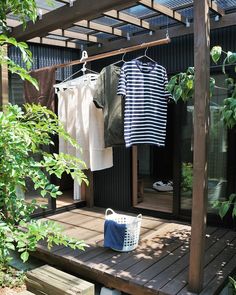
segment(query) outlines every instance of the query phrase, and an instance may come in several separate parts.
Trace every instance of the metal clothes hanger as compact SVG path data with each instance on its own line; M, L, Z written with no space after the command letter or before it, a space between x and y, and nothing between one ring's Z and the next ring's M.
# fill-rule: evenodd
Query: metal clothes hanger
M111 64L111 65L115 65L121 62L125 63L126 61L125 62L124 58L126 54L126 52L121 56L123 57L119 60Z
M61 89L63 88L67 88L71 86L75 86L75 82L81 79L83 77L78 77L74 79L70 80L69 79L75 75L81 72L81 71L83 72L83 76L85 76L85 72L88 71L89 71L93 74L90 74L89 78L92 79L97 77L98 72L96 72L90 69L86 68L86 63L87 65L86 59L85 62L83 64L82 68L77 71L65 79L61 82L57 84L56 84L52 87ZM87 51L82 51L82 56L80 60L81 61L88 58L88 56Z
M152 58L147 55L148 46L145 50L144 55L142 55L136 58L136 60L143 59L141 58L146 58L151 61L151 62L156 63L156 61L152 59Z

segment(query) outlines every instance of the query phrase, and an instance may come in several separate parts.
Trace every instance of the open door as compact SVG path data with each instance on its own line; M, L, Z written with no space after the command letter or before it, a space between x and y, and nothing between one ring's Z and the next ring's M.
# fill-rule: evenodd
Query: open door
M174 161L174 148L173 150L174 139L173 112L174 106L169 104L168 111L167 132L165 148L147 144L135 146L132 147L132 188L133 206L140 208L168 213L173 213L173 189L174 185L173 181Z

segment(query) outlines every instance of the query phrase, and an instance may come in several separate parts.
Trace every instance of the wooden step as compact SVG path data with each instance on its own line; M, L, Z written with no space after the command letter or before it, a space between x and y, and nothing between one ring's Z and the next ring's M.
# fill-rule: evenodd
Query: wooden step
M27 271L25 283L26 282L27 289L37 295L74 295L72 294L81 295L95 295L95 289L94 284L88 282L79 278L64 272L48 265L45 265L28 272Z
M24 291L23 291L17 294L20 295L33 295L35 294L27 290L26 290Z

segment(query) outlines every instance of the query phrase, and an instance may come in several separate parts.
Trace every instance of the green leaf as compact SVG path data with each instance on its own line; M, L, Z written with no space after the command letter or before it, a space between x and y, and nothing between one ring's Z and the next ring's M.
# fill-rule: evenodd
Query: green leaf
M231 203L233 203L234 199L235 201L236 195L236 194L231 194L229 197L230 204Z
M18 241L17 246L19 248L24 248L26 245L26 243L22 241Z
M175 86L174 93L173 95L175 100L178 101L181 96L183 91L182 90L180 86Z
M14 244L10 243L6 243L5 246L7 248L14 251L15 249L15 248Z
M221 56L222 50L221 46L215 46L211 49L210 54L211 56L213 61L216 63L217 63Z
M221 218L222 220L223 218L226 214L228 211L230 207L230 203L228 202L224 202L220 205L222 206L219 208L219 214Z
M29 256L29 252L26 251L24 252L20 255L20 257L24 263L25 262L28 260Z

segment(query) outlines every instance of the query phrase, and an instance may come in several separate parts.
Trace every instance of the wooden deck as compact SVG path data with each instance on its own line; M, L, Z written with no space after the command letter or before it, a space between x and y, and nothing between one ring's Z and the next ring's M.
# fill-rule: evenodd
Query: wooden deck
M63 269L93 281L103 284L108 287L115 288L127 293L136 295L153 294L165 295L170 294L186 295L191 293L187 291L187 281L189 257L189 248L190 226L183 224L150 217L143 217L142 223L141 236L139 247L135 251L127 253L119 253L102 247L103 241L103 232L104 210L97 208L92 209L82 208L48 217L48 219L60 222L65 228L65 233L70 236L85 240L91 246L84 251L73 250L60 246L55 247L49 252L45 246L39 246L36 255L48 263L56 265ZM210 295L217 294L227 280L228 275L234 271L236 266L236 233L226 229L207 227L205 262L204 288L200 295Z

